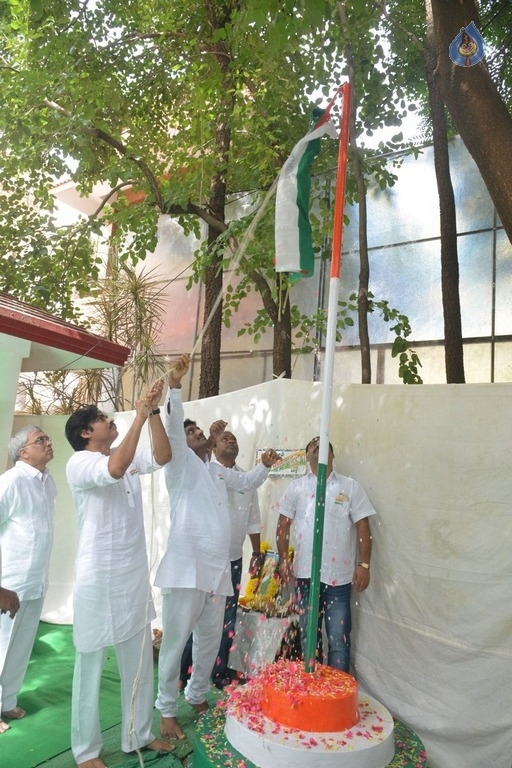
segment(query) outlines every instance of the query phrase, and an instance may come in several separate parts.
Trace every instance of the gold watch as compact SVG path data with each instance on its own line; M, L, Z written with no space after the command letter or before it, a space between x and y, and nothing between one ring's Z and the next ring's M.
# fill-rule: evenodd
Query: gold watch
M369 571L370 569L370 564L368 563L363 562L359 562L357 563L358 567L361 567Z

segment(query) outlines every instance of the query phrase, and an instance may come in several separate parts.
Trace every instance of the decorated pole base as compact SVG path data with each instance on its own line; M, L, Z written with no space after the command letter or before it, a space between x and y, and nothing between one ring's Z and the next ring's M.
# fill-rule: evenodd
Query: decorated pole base
M196 730L193 768L314 768L421 768L427 761L421 741L404 725L393 718L384 706L370 696L358 694L356 680L344 672L320 665L314 673L306 673L300 664L281 660L264 668L260 674L243 685L227 688L228 698L221 701L213 711L201 717Z
M259 768L277 768L281 766L288 768L369 768L387 768L394 756L394 726L392 717L382 705L368 696L359 701L359 722L347 730L336 732L306 731L279 725L263 716L257 730L252 729L251 717L246 716L240 719L230 715L228 710L225 727L225 734L229 743Z
M192 768L262 768L233 747L227 739L225 733L225 708L218 706L201 716L197 724L195 736ZM400 721L394 718L394 755L386 768L420 768L426 765L426 755L423 744L413 731ZM272 768L289 768L280 761ZM309 751L307 745L304 745L303 754ZM338 758L338 768L344 765Z

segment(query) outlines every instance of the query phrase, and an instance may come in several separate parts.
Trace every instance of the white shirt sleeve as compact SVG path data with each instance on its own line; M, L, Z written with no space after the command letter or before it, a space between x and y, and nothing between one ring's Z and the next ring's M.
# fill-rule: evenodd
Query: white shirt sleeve
M270 470L260 462L256 467L251 470L244 472L240 472L233 468L228 468L218 464L217 470L224 478L227 488L239 491L246 491L254 488L258 488L267 478Z
M188 447L185 433L183 425L184 419L184 413L181 396L182 390L177 388L169 388L167 394L166 400L163 408L162 421L171 446L172 454L172 458L170 462L165 465L165 471L171 476L176 476L180 475L186 462Z
M302 486L302 478L298 478L297 480L292 480L284 494L282 496L279 502L278 509L279 513L291 519L295 519L297 504L297 498L300 484Z
M110 473L108 469L109 456L103 454L95 451L82 450L77 452L71 456L66 468L67 479L71 487L80 490L85 490L96 487L104 487L118 482L121 480L113 477Z

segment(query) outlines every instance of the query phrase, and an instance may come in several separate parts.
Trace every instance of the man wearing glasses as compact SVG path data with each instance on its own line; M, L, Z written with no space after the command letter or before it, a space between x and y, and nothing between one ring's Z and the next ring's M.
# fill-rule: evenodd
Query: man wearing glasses
M17 705L17 697L26 673L39 623L48 582L49 561L53 539L55 498L57 494L55 482L48 472L47 465L53 458L52 440L38 426L26 426L10 439L8 451L14 466L0 477L0 550L2 554L2 570L0 576L1 588L16 591L20 606L13 619L9 613L0 612L0 735L11 727L5 720L21 719L27 713Z

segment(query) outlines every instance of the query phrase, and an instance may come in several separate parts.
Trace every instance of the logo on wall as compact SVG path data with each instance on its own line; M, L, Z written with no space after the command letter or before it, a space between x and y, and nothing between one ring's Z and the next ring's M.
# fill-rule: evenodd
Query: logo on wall
M461 29L460 33L452 42L449 48L449 56L455 65L468 67L477 64L485 56L485 48L483 39L473 21L466 27Z

